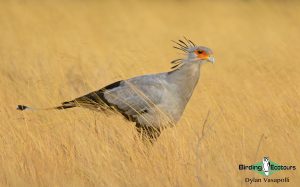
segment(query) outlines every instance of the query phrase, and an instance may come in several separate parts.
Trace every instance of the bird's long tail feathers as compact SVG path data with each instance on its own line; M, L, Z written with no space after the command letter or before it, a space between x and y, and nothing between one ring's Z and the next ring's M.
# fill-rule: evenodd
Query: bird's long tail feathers
M59 106L52 107L46 108L39 108L31 107L23 105L17 105L17 108L16 109L21 111L28 110L56 110L54 109L59 110L66 109L75 107L77 106L75 102L73 101L66 101L68 102L64 102Z

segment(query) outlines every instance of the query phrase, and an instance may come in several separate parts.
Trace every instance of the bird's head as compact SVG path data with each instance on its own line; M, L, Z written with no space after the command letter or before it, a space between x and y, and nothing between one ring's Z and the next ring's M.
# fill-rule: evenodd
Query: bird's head
M197 62L202 64L208 62L214 63L215 61L213 55L212 50L206 47L202 46L195 45L192 41L185 38L184 37L185 41L179 40L178 42L174 41L172 41L178 45L173 47L182 51L186 54L186 58L184 59L180 59L184 62Z

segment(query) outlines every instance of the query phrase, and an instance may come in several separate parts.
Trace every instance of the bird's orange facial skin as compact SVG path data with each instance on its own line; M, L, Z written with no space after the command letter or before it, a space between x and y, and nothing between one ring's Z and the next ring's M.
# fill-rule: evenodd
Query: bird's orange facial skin
M194 52L199 59L208 59L209 57L209 56L206 52L206 51L201 50L198 50L194 51Z

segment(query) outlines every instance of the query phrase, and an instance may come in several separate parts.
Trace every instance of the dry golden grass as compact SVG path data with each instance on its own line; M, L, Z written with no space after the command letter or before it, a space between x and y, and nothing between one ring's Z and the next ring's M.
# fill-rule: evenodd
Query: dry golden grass
M1 0L0 5L0 151L0 186L245 186L244 177L260 177L252 171L238 171L238 163L251 164L260 161L265 154L277 163L298 166L297 170L276 173L273 177L290 177L291 182L285 185L300 186L300 156L299 152L300 130L300 33L300 3L296 1L223 1L214 2L198 1L91 1L51 1L10 1ZM34 106L52 106L99 88L117 80L147 73L167 71L170 66L168 62L180 56L172 47L171 39L180 39L184 34L197 43L211 48L215 51L216 65L207 64L203 67L200 81L177 127L164 131L158 142L151 146L147 146L137 139L133 124L125 121L120 116L97 113L80 108L62 111L20 112L15 110L16 104L26 104ZM203 125L208 114L207 123Z

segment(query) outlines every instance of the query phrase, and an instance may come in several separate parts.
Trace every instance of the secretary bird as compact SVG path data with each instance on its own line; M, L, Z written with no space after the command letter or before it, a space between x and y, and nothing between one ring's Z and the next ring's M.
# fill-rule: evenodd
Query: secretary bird
M151 140L155 140L160 134L162 129L172 126L178 122L188 102L199 79L201 66L207 62L214 63L214 58L212 54L212 50L206 47L196 45L190 40L184 38L185 41L179 40L178 42L172 41L177 45L173 47L180 50L185 53L185 58L173 60L171 63L174 65L170 71L156 74L151 74L139 76L125 80L121 80L113 83L98 90L72 100L64 102L59 106L43 109L66 109L76 107L83 107L100 111L113 110L123 115L128 120L136 123L137 130L143 135ZM38 109L19 104L16 109L21 110L33 110Z

